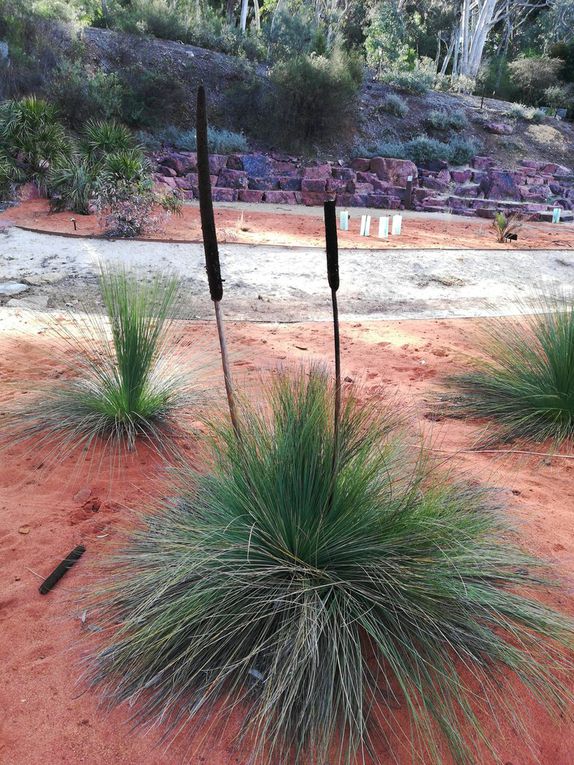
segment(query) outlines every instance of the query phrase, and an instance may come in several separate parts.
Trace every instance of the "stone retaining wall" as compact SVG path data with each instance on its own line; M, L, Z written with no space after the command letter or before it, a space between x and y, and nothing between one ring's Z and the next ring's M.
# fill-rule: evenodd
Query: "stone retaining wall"
M574 207L574 170L554 163L523 160L518 169L511 170L497 167L492 157L475 156L468 167L449 168L446 162L433 162L418 168L412 161L379 157L354 159L348 165L342 162L304 163L294 157L270 154L245 154L213 155L209 159L214 202L233 202L320 205L327 199L335 199L338 206L389 209L405 209L407 177L413 178L413 192L409 207L414 210L451 212L460 215L492 217L497 209L521 213L530 218L547 219L554 207L562 208L562 220L572 220ZM184 199L198 198L197 158L195 153L167 151L153 156L156 164L155 182L161 190L178 190Z

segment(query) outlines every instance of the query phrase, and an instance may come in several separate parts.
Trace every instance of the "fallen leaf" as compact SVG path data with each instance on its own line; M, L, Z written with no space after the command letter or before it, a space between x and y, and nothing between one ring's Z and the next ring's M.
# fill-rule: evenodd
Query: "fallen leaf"
M30 533L31 529L29 525L22 525L18 530L19 533L25 535Z

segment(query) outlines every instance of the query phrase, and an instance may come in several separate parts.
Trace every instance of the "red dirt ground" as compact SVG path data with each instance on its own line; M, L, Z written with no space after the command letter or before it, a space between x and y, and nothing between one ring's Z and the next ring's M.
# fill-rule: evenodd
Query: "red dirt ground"
M130 732L126 710L99 710L95 696L76 683L80 673L74 648L82 638L81 609L73 603L79 587L92 577L95 564L130 520L123 507L140 508L160 471L151 455L141 451L126 463L110 485L106 472L89 473L89 461L74 469L71 460L56 465L44 464L39 456L17 445L2 455L0 463L0 536L3 583L0 604L2 676L0 680L0 762L4 765L175 765L182 762L228 765L242 762L241 753L234 749L228 735L211 743L208 756L185 756L188 749L181 739L167 752L155 746L155 733ZM466 365L476 341L477 322L472 320L365 322L342 325L343 367L347 385L359 388L362 399L380 398L396 392L412 407L412 429L432 430L434 448L451 452L471 447L479 426L452 421L432 422L427 419L429 397L442 376ZM486 454L459 453L456 465L470 475L502 488L511 516L519 520L523 546L552 561L565 586L544 598L565 612L574 613L574 460L555 458L545 460L501 458ZM313 359L330 360L332 339L329 324L257 325L238 323L229 325L229 343L235 355L236 380L255 392L262 371ZM64 368L39 318L14 316L0 341L0 380L4 391L25 392L31 383L60 375ZM555 722L538 709L523 691L510 687L508 694L519 693L521 708L534 741L534 754L529 753L510 720L500 719L501 731L495 731L492 721L484 721L499 745L504 765L571 765L574 748L574 729L566 720ZM49 595L38 594L39 581L78 543L85 543L88 552ZM195 322L186 327L190 337L216 342L214 325ZM392 758L381 749L377 765L390 765ZM213 386L220 387L219 370L213 370Z
M527 223L519 233L518 243L500 244L496 242L490 221L479 219L466 219L453 216L407 213L403 221L403 232L400 237L390 237L385 240L374 237L359 237L360 214L351 210L350 231L339 233L340 246L346 248L383 249L387 248L456 249L557 249L574 247L574 225L568 224ZM324 230L321 210L314 209L281 208L280 212L253 205L244 209L217 206L216 221L219 238L222 243L269 244L275 245L324 247ZM9 209L0 215L0 225L4 220L29 229L73 236L98 236L102 233L97 217L76 215L69 213L49 213L47 200L31 200ZM178 242L202 241L198 206L185 205L182 216L172 216L163 231L149 235L147 239ZM371 229L376 234L378 223L374 217ZM72 217L76 218L77 232L73 230Z

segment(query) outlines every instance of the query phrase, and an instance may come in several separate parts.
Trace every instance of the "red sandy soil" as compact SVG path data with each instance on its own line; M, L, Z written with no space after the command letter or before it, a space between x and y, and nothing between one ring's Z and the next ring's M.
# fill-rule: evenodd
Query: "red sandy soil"
M574 247L574 225L568 224L527 223L519 233L519 240L511 245L497 243L490 220L466 219L454 216L408 213L404 217L402 235L384 240L374 236L359 237L360 213L351 210L350 231L339 233L340 247L374 249L384 248L459 249L557 249ZM324 247L324 230L321 210L316 208L300 209L242 205L232 208L216 207L216 220L219 238L222 243L238 243L264 245L309 246ZM9 209L0 215L0 222L10 222L27 229L75 236L100 236L102 231L97 217L76 215L69 213L49 213L47 200L30 200ZM144 238L153 240L180 242L201 241L199 210L196 205L185 205L182 216L171 216L163 230ZM370 228L374 235L378 230L378 216L382 211L372 210L373 220ZM77 232L73 229L72 216L76 219Z
M168 752L156 746L156 732L129 731L127 710L108 711L98 707L95 695L78 684L77 644L82 645L90 616L84 626L79 618L82 609L73 602L80 586L93 579L94 567L117 537L118 531L132 522L125 508L141 508L161 471L151 454L141 451L127 461L111 482L107 473L91 471L89 461L74 467L71 459L55 465L42 462L39 455L15 445L0 460L0 534L2 557L0 709L0 762L4 765L175 765L180 762L230 765L244 762L240 751L233 748L231 733L211 742L207 755L189 754L188 742L179 739ZM477 321L469 320L347 323L342 328L343 362L346 385L358 389L364 401L397 394L410 405L412 430L431 431L438 458L457 451L456 466L473 477L502 488L511 516L520 521L520 538L525 548L552 561L563 585L544 599L566 613L574 614L574 461L555 457L544 460L459 452L472 446L480 427L455 421L432 422L428 417L430 393L437 388L441 377L467 365L476 341ZM320 359L330 362L332 339L329 324L261 325L238 323L229 325L229 343L235 354L235 377L254 394L263 373L279 366ZM528 698L527 694L511 685L507 693L516 694L534 742L533 755L511 722L501 717L497 731L492 720L483 721L499 745L504 765L571 765L574 748L574 728L565 720L553 721ZM35 318L14 319L0 341L0 379L3 390L27 391L31 382L59 377L64 371L53 344ZM39 581L78 543L85 544L88 552L49 595L38 594ZM216 343L214 325L194 322L185 329L190 338ZM381 748L378 765L391 765L392 757ZM214 369L212 385L219 388L219 370ZM409 763L408 756L398 756L402 765Z

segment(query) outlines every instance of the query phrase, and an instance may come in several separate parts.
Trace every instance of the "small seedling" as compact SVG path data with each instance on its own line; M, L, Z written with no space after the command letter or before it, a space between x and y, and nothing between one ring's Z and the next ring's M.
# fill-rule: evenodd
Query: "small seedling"
M519 238L517 232L523 227L523 219L516 214L511 213L507 215L502 212L497 212L493 220L493 227L495 230L498 243L504 243L508 241L515 241Z

